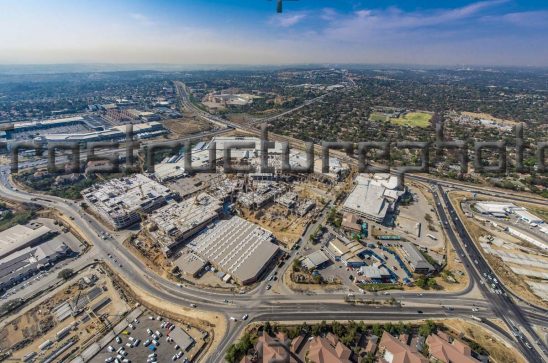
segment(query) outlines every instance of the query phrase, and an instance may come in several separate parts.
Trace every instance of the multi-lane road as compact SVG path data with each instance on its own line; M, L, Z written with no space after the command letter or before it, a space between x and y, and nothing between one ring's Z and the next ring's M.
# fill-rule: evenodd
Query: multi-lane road
M457 216L445 190L434 181L432 187L437 203L437 211L454 248L463 259L471 281L463 291L449 293L439 292L426 292L422 294L401 292L392 292L388 295L366 294L364 298L374 299L380 303L392 298L399 302L395 305L356 305L346 302L347 294L318 294L280 293L265 289L266 281L244 294L230 294L186 285L181 286L164 279L148 269L141 260L128 251L115 239L102 240L102 232L110 233L104 226L80 208L79 203L55 197L32 194L15 188L9 180L9 166L0 167L0 197L20 202L35 203L47 208L55 209L71 218L75 226L93 246L91 253L106 263L131 285L137 286L150 295L188 308L190 304L197 304L199 309L216 312L227 319L228 329L215 351L207 359L211 362L220 362L230 343L234 340L249 321L274 320L282 321L307 320L411 320L415 319L456 317L469 318L473 315L482 318L498 317L505 321L510 328L516 328L523 332L513 342L530 362L541 362L547 358L542 351L545 347L531 327L531 323L547 327L546 312L523 304L517 304L514 296L493 293L482 281L483 272L493 273L477 250ZM515 338L496 325L486 322L486 328L508 340ZM229 321L230 315L239 318L244 314L250 314L248 321ZM211 120L232 127L240 127L216 118ZM213 117L201 111L204 118ZM471 311L478 307L478 312ZM298 256L293 252L292 258Z

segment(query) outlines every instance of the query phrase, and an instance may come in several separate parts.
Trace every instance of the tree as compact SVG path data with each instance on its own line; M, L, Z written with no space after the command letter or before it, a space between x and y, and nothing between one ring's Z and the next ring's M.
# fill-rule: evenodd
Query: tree
M425 337L437 331L437 327L433 321L429 320L427 320L424 324L419 327L419 333L420 335Z
M381 336L382 332L382 328L381 328L380 324L376 323L372 326L372 331L374 335L379 336L377 337Z
M271 335L273 330L270 322L268 321L266 322L265 323L263 329L264 332L270 335Z
M71 269L62 269L58 274L58 278L66 280L70 279L74 274L73 270Z

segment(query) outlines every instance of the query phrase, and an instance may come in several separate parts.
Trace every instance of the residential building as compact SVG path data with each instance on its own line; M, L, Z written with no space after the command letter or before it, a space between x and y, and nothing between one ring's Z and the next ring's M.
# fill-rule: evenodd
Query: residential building
M432 361L436 362L451 363L478 363L480 361L472 357L472 352L470 347L461 341L455 339L450 342L451 338L446 333L438 332L438 334L432 334L427 337L426 342L428 346L428 351Z
M311 342L309 347L308 356L309 362L320 363L351 363L350 359L352 352L350 349L339 341L338 337L331 333L327 333L326 337L314 337Z
M409 346L387 332L384 330L379 346L380 362L385 363L427 363L430 361L421 354L413 347Z

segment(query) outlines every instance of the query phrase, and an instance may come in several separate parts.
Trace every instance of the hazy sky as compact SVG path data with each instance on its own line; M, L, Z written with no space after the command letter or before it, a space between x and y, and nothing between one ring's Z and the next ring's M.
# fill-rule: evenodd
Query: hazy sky
M431 1L409 0L304 0L285 2L283 14L276 14L276 0L148 0L0 0L0 64L80 63L159 63L182 64L274 64L297 63L379 63L527 65L548 66L548 1L488 0L484 1L444 0Z

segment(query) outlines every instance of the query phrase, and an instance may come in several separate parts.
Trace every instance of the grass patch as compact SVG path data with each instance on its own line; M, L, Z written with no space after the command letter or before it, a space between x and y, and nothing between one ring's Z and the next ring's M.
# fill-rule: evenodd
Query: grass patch
M398 118L394 118L390 119L390 123L402 126L417 127L425 128L430 126L430 121L432 117L430 114L421 112L410 112L403 115Z
M382 113L380 112L372 112L369 117L370 122L371 121L380 122L385 122L389 121L389 118Z
M375 292L389 290L402 290L403 288L401 284L397 283L382 283L378 284L361 284L358 286L364 290L371 292Z

